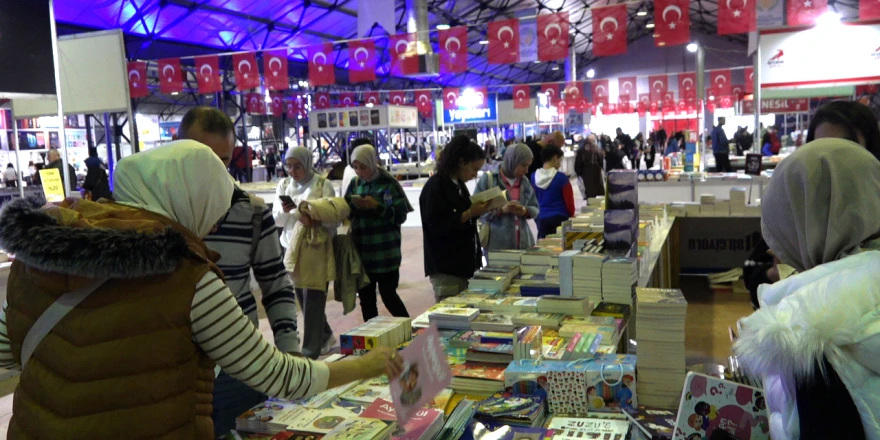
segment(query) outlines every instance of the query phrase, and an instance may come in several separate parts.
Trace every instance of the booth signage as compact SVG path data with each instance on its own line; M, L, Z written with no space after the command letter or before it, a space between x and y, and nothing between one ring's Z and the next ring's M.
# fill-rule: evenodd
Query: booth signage
M761 101L761 114L778 113L805 113L809 112L809 101L806 97L799 99L765 99ZM754 114L754 100L742 101L742 114Z
M495 122L497 119L496 102L497 94L487 94L485 105L480 108L476 105L472 106L463 106L459 99L459 107L455 109L443 110L443 124L459 124L472 123Z
M58 169L54 168L50 168L48 169L43 169L39 171L40 176L46 201L51 203L64 201L65 197L64 185L62 183L62 178Z
M832 25L822 25L804 30L788 30L784 29L761 31L759 44L761 51L760 70L761 88L775 88L860 83L880 81L880 23L840 23ZM821 62L817 62L817 54L821 54Z
M680 266L683 273L703 273L727 270L741 266L761 240L761 219L757 217L680 217L675 220L678 224L680 253Z

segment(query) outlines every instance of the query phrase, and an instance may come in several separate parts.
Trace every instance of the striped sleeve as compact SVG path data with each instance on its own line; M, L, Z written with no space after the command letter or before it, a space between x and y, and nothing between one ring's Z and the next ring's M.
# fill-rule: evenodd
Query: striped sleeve
M209 272L198 283L191 310L192 330L194 340L204 352L232 377L245 383L254 389L270 396L286 399L293 399L315 394L326 390L329 378L329 370L326 363L293 356L283 353L263 338L259 332L242 312L230 290L214 273Z
M300 353L300 341L297 328L297 306L293 288L283 263L283 252L277 235L275 223L268 208L264 208L262 215L261 232L254 259L251 263L255 278L259 285L262 293L262 302L269 320L274 336L276 345L281 351L289 353Z
M7 320L7 311L8 303L4 302L2 309L0 312L0 368L12 370L17 370L21 368L16 362L13 355L10 339L8 335Z

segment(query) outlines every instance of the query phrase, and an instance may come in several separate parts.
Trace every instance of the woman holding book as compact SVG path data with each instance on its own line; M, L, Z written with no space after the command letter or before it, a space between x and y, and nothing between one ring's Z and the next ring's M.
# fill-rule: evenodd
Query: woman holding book
M748 370L762 376L769 410L771 436L778 439L880 438L880 361L880 290L880 216L880 161L858 144L841 138L825 138L811 142L798 149L778 166L762 199L762 231L769 248L780 261L797 269L800 273L759 289L760 309L740 322L740 336L734 347L739 360Z
M488 202L472 204L466 182L474 179L485 164L485 155L482 149L463 134L453 138L443 149L437 164L436 173L428 179L419 198L422 223L425 273L430 278L437 303L448 296L455 296L467 288L468 281L481 265L482 253L478 246L477 219L488 210Z
M535 238L528 224L528 219L536 219L539 213L539 208L535 192L527 176L528 170L534 158L531 149L524 144L517 144L507 150L500 165L496 170L484 174L477 183L475 193L479 193L493 187L497 187L506 192L508 203L501 208L493 210L483 215L482 220L485 227L489 227L489 237L487 250L519 249L529 249L535 245Z
M353 150L351 157L351 166L357 174L351 181L344 196L351 209L351 235L370 281L368 285L358 291L363 318L365 322L378 316L376 292L377 288L385 306L394 317L409 317L407 310L397 292L400 275L399 270L401 262L401 226L405 221L409 212L413 211L400 184L390 173L379 167L377 151L370 145L361 145Z
M359 359L328 364L282 353L267 341L243 313L213 262L219 257L202 242L230 207L234 187L222 162L210 148L186 139L122 159L115 172L115 202L79 200L41 207L34 199L21 199L7 203L0 217L0 246L17 255L10 272L7 299L0 314L0 367L22 370L9 427L9 438L149 438L214 440L211 386L217 364L228 374L267 395L287 399L303 397L352 381L387 373L398 375L402 367L390 349L381 349Z

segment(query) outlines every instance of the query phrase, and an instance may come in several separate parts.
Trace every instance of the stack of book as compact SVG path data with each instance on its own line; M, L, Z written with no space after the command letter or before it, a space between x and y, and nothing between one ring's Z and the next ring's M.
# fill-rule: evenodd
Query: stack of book
M562 321L565 317L565 315L560 313L520 313L512 317L512 322L517 326L525 326L534 325L552 329L558 329L560 326Z
M481 342L470 345L464 358L468 362L486 363L497 364L502 364L506 365L514 360L514 345L510 343L483 343Z
M542 274L531 274L523 273L519 275L512 280L512 284L521 286L538 285L547 284L547 279L546 274L549 270Z
M599 344L602 345L615 345L617 341L618 332L616 327L612 326L607 326L592 324L581 324L569 323L567 324L563 324L559 331L559 336L563 337L570 338L579 333L583 335L597 335L601 337Z
M522 256L526 251L524 250L490 250L488 254L488 261L490 265L500 265L504 266L511 265L520 265Z
M493 273L501 276L505 276L512 279L516 278L520 273L520 263L510 264L491 263L487 266L483 267L480 271L480 273Z
M341 423L322 438L325 440L390 440L392 434L397 428L397 423L390 424L378 419L362 418L353 418L345 421Z
M434 440L455 440L459 439L467 428L476 411L476 401L468 399L461 400L447 420L439 434Z
M559 268L553 268L548 270L545 275L545 279L548 283L553 284L559 285L561 280L560 277L560 272ZM566 251L569 252L571 251Z
M638 387L640 403L650 406L669 409L678 407L681 388L686 375L685 364L685 325L687 309L687 303L679 289L664 289L638 288L637 293L637 312L636 331L638 335L639 377Z
M629 438L630 426L629 420L622 420L606 418L588 418L554 417L549 423L545 439L548 440L559 440L582 439L594 438L608 440L625 440Z
M544 313L563 314L567 315L584 317L589 316L594 308L594 303L587 298L568 298L560 296L543 296L538 298L537 305L537 313Z
M480 313L479 309L473 308L456 308L446 307L430 312L429 317L429 323L439 328L463 330L470 329L470 324Z
M633 305L634 288L638 281L638 274L637 259L628 257L614 257L606 260L602 266L602 301L620 304Z
M515 326L510 315L490 313L482 313L471 322L470 328L477 331L498 332L512 332Z
M560 295L564 297L574 297L574 288L573 284L574 278L574 257L580 253L579 250L567 250L559 254L559 267L557 270L560 287Z
M496 273L486 272L477 272L472 279L469 280L468 287L469 290L496 292L503 292L509 288L512 280L507 276L500 275Z
M355 328L340 335L340 353L347 355L362 355L378 347L389 347L394 348L411 339L412 335L412 321L407 318L399 318L383 316L378 316Z
M432 408L423 408L412 415L403 426L400 426L392 436L393 440L431 440L442 430L444 423L444 414L443 410ZM363 418L369 418L382 420L388 423L397 423L397 415L392 402L382 399L377 399L373 404L366 408L364 412L359 415Z
M747 203L746 192L747 192L746 188L740 187L733 187L730 191L730 216L744 216L746 211L746 201Z
M365 380L348 390L340 394L339 398L343 400L370 405L378 398L391 400L391 395L388 378L385 375L374 378Z
M274 435L284 431L290 431L320 435L326 435L347 420L356 419L357 415L350 411L337 407L331 407L318 409L303 407L291 402L272 399L244 413L236 419L236 430L240 431Z
M464 364L450 365L453 375L453 377L449 387L457 393L464 394L490 395L504 390L504 374L505 366L492 364L465 362Z
M474 420L490 426L506 425L511 426L536 427L544 426L545 418L545 412L544 397L533 395L513 395L511 396L494 396L482 401L477 404L477 409Z
M543 333L542 326L527 326L517 329L513 334L513 357L515 360L526 359L533 359L537 358L543 354Z
M541 284L524 285L520 286L519 291L521 296L526 297L535 297L551 295L552 296L560 296L560 288L559 284L545 283L539 283Z
M450 297L441 302L430 307L422 314L412 319L412 328L426 328L430 326L430 314L442 309L455 308L475 308L473 307L469 307L465 304L453 304L453 300L450 299L458 297Z
M496 313L515 315L522 313L532 313L537 312L537 304L538 298L530 297L532 298L525 298L513 296L502 299L504 300L499 304L495 310Z
M572 258L573 264L573 296L579 298L586 298L594 303L602 302L602 273L603 263L607 256L601 254L584 252L576 255Z

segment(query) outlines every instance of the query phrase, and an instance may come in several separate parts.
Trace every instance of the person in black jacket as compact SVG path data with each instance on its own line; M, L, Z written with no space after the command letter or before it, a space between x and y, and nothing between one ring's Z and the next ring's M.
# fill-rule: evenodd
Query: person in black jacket
M632 137L624 133L621 128L618 127L616 130L616 139L622 146L623 152L625 156L629 158L635 169L636 160L635 162L636 151L633 138Z
M485 154L480 146L473 142L464 134L453 138L443 149L437 164L437 171L427 182L423 188L419 200L423 234L425 272L431 281L437 303L446 297L456 295L467 288L468 281L481 265L482 255L479 244L477 228L477 219L488 211L488 202L472 205L466 182L475 178L485 163Z

